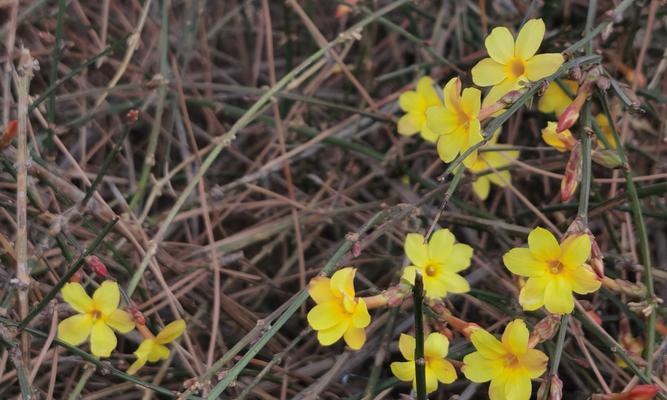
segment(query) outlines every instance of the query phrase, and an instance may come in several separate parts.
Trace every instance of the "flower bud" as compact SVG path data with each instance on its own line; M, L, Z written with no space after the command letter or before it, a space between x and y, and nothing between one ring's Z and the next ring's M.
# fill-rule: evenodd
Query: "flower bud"
M98 257L93 255L94 256L88 256L85 260L88 265L92 270L94 272L99 276L107 279L109 275L108 270L105 265Z
M579 182L581 178L581 161L579 144L577 143L571 152L569 159L566 165L564 178L561 182L561 201L566 202L570 200L576 191Z
M593 270L596 274L599 280L604 278L604 263L603 261L604 257L602 252L594 237L590 231L588 233L591 239L591 249L590 264Z
M547 398L549 400L560 400L564 397L562 395L563 383L557 375L555 375L549 380L542 383L538 389L537 396L538 399L542 399L545 398L545 391L548 385L548 390L549 390Z
M539 343L541 343L551 339L557 331L560 324L561 319L559 315L553 314L549 314L535 325L530 338L529 343L529 347L533 347Z
M620 168L623 164L623 163L617 152L615 150L607 149L597 149L592 152L592 160L598 164L607 168L612 169Z
M557 130L557 123L550 121L546 127L541 130L542 138L546 143L554 148L560 152L564 152L568 150L572 150L576 144L577 144L578 140L574 138L569 129L564 130L559 132Z
M651 400L656 396L660 389L658 385L637 385L632 389L628 391L621 393L599 394L592 394L592 400Z
M10 120L4 130L0 138L0 150L1 150L8 146L16 135L18 124L17 120Z

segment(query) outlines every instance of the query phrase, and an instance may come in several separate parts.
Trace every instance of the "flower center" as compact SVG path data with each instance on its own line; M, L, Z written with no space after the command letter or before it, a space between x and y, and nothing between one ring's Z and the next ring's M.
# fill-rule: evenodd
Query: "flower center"
M510 61L510 62L509 66L511 74L516 78L517 78L523 75L525 71L525 67L524 62L520 59L515 58Z
M432 264L428 264L424 270L425 274L430 277L432 277L436 275L438 271L438 269L436 265Z
M553 274L559 274L563 269L563 264L559 261L553 261L549 262L549 271Z
M512 368L518 366L519 361L517 357L513 354L509 353L504 356L503 360L505 367Z
M102 316L102 312L96 309L91 312L91 317L92 315L93 320L97 320L101 318Z

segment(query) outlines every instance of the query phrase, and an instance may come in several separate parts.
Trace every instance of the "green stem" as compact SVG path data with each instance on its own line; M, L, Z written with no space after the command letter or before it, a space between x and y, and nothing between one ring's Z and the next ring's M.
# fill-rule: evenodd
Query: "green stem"
M49 85L55 85L57 78L58 65L60 60L64 21L64 10L66 6L66 0L58 0L58 6L57 21L55 33L55 41L51 59L51 67L49 81ZM49 124L46 144L47 153L51 151L54 147L53 139L54 131L53 126L55 122L56 106L56 98L55 91L52 92L49 98L47 113L47 120Z
M414 356L415 362L415 378L416 384L417 400L426 400L426 395L425 366L424 347L423 305L423 300L424 296L423 291L423 280L421 274L416 274L413 289L414 314L415 320L415 352Z
M605 16L605 20L593 29L592 30L588 30L584 37L567 48L563 53L573 53L591 42L594 37L600 34L603 30L626 10L635 0L623 0L613 11L611 15Z
M94 252L102 241L115 225L119 219L116 217L109 222L95 238L91 244L79 257L70 268L51 289L37 305L18 325L19 330L25 329L32 319L36 317L57 294L70 279L85 263L85 258Z
M76 385L68 397L68 400L76 400L80 398L80 395L88 381L96 370L95 366L91 364L85 364L84 371Z
M551 364L548 377L546 383L546 389L544 392L543 400L547 400L549 397L549 389L551 378L557 376L560 362L562 356L567 329L568 324L570 315L565 313L561 318L560 324L555 351L553 356L551 360Z

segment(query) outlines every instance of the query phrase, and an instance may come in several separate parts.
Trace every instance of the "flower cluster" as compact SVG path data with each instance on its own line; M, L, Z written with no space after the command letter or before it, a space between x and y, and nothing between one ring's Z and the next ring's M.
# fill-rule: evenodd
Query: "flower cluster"
M165 359L169 356L170 350L164 345L173 341L181 335L186 326L184 320L177 320L167 325L157 336L153 336L145 325L143 316L137 317L138 309L131 313L119 308L120 304L121 290L116 282L106 279L94 292L92 298L87 294L83 286L77 282L69 282L64 285L61 292L63 299L77 314L69 317L59 323L57 331L58 338L64 342L73 346L78 346L90 339L90 352L97 357L109 357L117 345L117 339L114 330L122 334L127 334L135 328L145 338L134 353L137 359L128 370L128 374L135 374L147 361L154 362ZM93 264L101 263L98 259L94 258ZM99 265L97 271L106 271L106 266L100 270Z

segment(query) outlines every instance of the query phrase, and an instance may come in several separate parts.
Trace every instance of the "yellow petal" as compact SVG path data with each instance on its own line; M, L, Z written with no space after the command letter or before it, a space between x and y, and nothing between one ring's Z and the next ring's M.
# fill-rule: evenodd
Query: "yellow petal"
M160 360L163 360L168 358L170 353L169 349L165 346L161 344L156 343L151 350L151 351L148 356L148 361L151 362L156 362Z
M491 380L489 387L489 392L488 390L490 400L515 400L513 399L508 399L505 394L506 393L505 389L507 380L505 376L501 375Z
M491 182L498 186L503 187L504 187L508 186L511 182L511 176L509 171L499 171L499 172L486 175L487 179Z
M60 322L58 326L58 338L63 341L73 346L77 346L84 342L90 334L93 323L92 317L88 314L77 314L66 319Z
M417 114L413 113L408 113L401 117L398 121L397 126L397 130L399 134L406 136L411 136L417 133L424 125L425 119Z
M156 343L154 339L144 339L140 344L138 348L133 353L137 358L141 359L148 360L149 355L153 352L153 349Z
M514 53L516 57L522 60L526 60L535 55L541 44L545 33L545 25L542 19L531 19L524 24L519 33L516 40Z
M447 271L442 273L442 280L448 292L457 293L466 293L470 291L470 286L466 279L461 276L457 274Z
M441 101L439 96L433 85L434 85L433 79L426 76L419 79L416 90L419 95L424 101L424 102L427 107L431 106L440 105Z
M446 384L450 384L456 380L457 376L456 372L453 366L449 361L442 359L429 360L428 365L435 375L438 381Z
M528 347L529 332L523 320L517 319L508 324L506 327L502 337L502 344L515 355L522 355L527 351Z
M567 280L557 276L556 278L552 279L547 283L545 291L544 300L547 311L554 314L568 314L572 312L574 308L574 297L573 297L571 284Z
M61 291L64 301L68 303L74 310L80 313L86 313L92 309L92 300L87 294L82 286L78 283L66 283L63 287Z
M482 105L484 107L488 106L497 102L506 94L514 90L519 90L523 87L520 85L518 80L505 79L497 85L493 86L484 99Z
M549 281L547 277L543 276L544 277L535 277L529 278L523 288L521 289L519 297L519 302L525 311L533 311L538 309L544 305L544 297L546 289L546 286Z
M127 373L130 375L134 375L140 368L144 366L147 360L144 358L138 358L134 363L133 362L129 368L128 367Z
M565 270L571 283L573 291L579 294L586 294L595 292L600 288L601 284L596 275L588 265L585 264L571 270Z
M475 84L482 87L496 85L503 81L506 77L504 65L501 64L495 61L491 58L486 58L479 61L472 69L472 79Z
M444 107L432 107L426 110L426 126L435 134L439 136L440 135L448 134L454 131L458 123L458 115L453 111L449 110Z
M350 327L344 334L344 339L346 343L350 348L354 350L358 350L362 347L365 342L366 338L366 334L364 329L360 328Z
M426 265L429 261L428 256L428 248L424 241L424 236L420 234L416 233L408 233L405 240L404 245L404 250L407 256L411 262L415 265L419 267Z
M564 61L562 54L558 53L546 53L533 56L525 62L525 76L532 81L536 81L547 77L555 73Z
M418 111L423 110L424 106L423 101L416 91L408 91L403 93L399 97L399 107L404 111L409 113L413 111Z
M482 200L487 200L490 190L490 181L485 174L485 176L481 176L476 178L472 185L474 193Z
M371 322L371 318L366 305L365 301L362 299L358 299L356 307L352 316L352 321L351 323L353 327L358 328L364 328L368 326Z
M330 278L324 277L319 276L312 279L309 283L309 294L317 304L323 303L338 299L334 295L331 289Z
M436 299L441 299L447 295L447 286L445 282L441 278L441 276L435 277L424 275L423 278L424 288L425 294L427 298Z
M450 134L439 137L437 144L437 152L442 161L448 163L454 160L461 151L466 134L464 127L461 127Z
M461 88L461 83L460 78L456 77L449 80L443 89L445 107L450 110L454 111L460 107L461 100L460 96Z
M481 133L481 125L479 120L475 118L475 119L469 121L469 125L466 131L465 139L461 149L461 153L480 142L484 139ZM468 156L475 160L477 159L477 152L476 150Z
M447 338L442 334L437 332L433 332L428 335L424 342L424 354L426 357L440 359L446 357L448 353L449 347L449 342Z
M501 372L502 372L503 366L501 359L489 359L482 356L480 352L474 352L465 356L463 360L464 364L462 371L466 377L468 379L473 382L482 383L491 380Z
M495 27L490 34L485 40L485 46L491 58L501 64L508 64L514 55L514 39L509 30L505 27Z
M527 277L536 277L543 276L548 267L548 265L544 262L536 259L530 249L526 248L513 248L504 255L503 258L504 265L514 274Z
M470 338L473 345L482 356L488 359L497 359L503 357L506 353L502 343L491 334L483 329L477 329L472 333Z
M344 319L339 323L330 328L317 331L317 337L320 343L324 346L328 346L338 341L342 337L349 327L351 321Z
M160 331L156 337L156 343L160 344L164 344L169 343L173 341L179 337L184 331L186 327L185 320L179 319L172 322L165 326L165 328Z
M109 357L111 353L115 348L117 344L117 340L113 330L102 321L98 320L93 326L91 332L91 337L90 341L91 345L91 353L98 357Z
M586 234L581 234L576 236L571 236L564 240L561 246L562 254L560 258L561 263L567 267L573 268L584 264L590 255L591 249L591 244L590 237Z
M93 295L93 302L96 309L100 311L102 315L107 316L117 309L120 301L120 292L117 283L112 281L104 281L98 289L97 288Z
M409 335L405 334L401 334L399 340L399 349L402 355L406 360L410 361L414 361L414 354L416 345L415 338Z
M437 376L433 370L428 363L425 367L425 387L427 394L437 391L438 383ZM415 384L416 387L416 381Z
M448 229L439 229L432 234L428 244L428 252L430 260L435 260L442 263L446 262L453 248L455 237Z
M532 390L531 380L523 374L515 374L510 376L505 385L505 395L508 400L529 400Z
M537 227L531 231L528 237L528 246L534 258L540 261L557 261L561 254L560 247L555 237L547 230L541 227Z
M420 133L422 138L427 141L431 143L435 143L436 142L439 135L432 131L429 127L427 123L423 123L421 127Z
M310 326L315 330L321 330L330 328L336 325L342 321L345 315L342 306L337 301L329 301L331 302L322 303L315 306L307 315L307 320Z
M549 121L546 127L542 129L541 134L542 138L546 143L560 152L564 152L568 149L566 144L563 140L563 136L564 137L572 136L570 131L567 129L561 132L556 132L557 126L557 122Z
M449 257L447 264L447 270L451 272L458 272L468 268L470 266L473 253L473 248L466 244L458 243L454 245Z
M562 88L555 82L551 82L538 102L538 111L545 113L554 113L558 116L560 116L567 106L571 104L572 100ZM569 80L562 80L563 84L570 90L570 93L577 93L578 85L575 81Z
M481 90L474 88L467 88L463 90L461 98L461 105L465 113L476 118L480 111L481 105Z
M126 333L134 329L135 325L132 316L127 312L123 310L118 309L115 310L105 318L106 324L113 328L121 333Z
M520 364L524 369L529 378L534 379L538 378L546 372L548 361L548 357L542 352L538 350L534 349L528 349L527 352L520 356L518 358Z
M350 298L355 298L354 279L356 269L351 267L346 267L337 271L332 275L330 283L331 290L335 296L340 298L345 297L342 295L346 295Z
M401 277L402 280L406 281L412 285L414 285L415 277L415 276L417 272L417 267L413 266L406 266Z
M413 380L415 376L415 365L414 361L409 361L405 362L393 362L389 365L392 372L396 378L402 381L408 382Z

